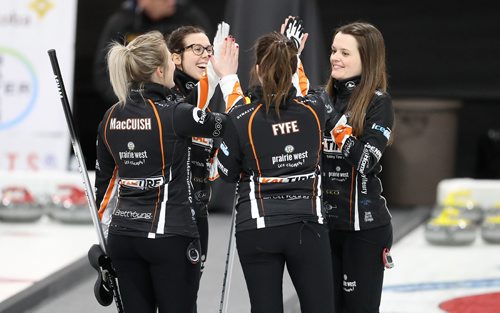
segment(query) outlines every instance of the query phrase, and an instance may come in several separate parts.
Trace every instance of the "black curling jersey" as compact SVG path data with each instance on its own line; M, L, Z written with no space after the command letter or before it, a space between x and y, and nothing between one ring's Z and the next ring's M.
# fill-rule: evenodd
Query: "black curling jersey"
M304 221L308 221L323 224L320 182L320 160L325 114L325 104L323 98L312 95L305 97L296 97L296 89L292 88L285 101L280 107L280 116L276 114L275 107L271 106L267 113L258 88L254 93L256 99L249 104L235 106L230 113L226 131L218 153L218 168L221 178L230 182L237 182L236 227L237 232L246 230L283 225ZM228 99L243 101L238 95L239 90L238 85L231 91L233 83L238 81L235 75L232 82L226 76L220 84L224 95L230 93Z
M197 237L198 233L192 203L192 189L190 179L190 144L192 136L219 137L223 133L226 116L222 114L205 112L179 98L173 91L159 84L147 83L141 89L132 87L130 97L125 104L115 104L106 112L98 130L96 174L96 201L100 208L99 213L102 222L107 223L110 216L109 233L154 238L175 235ZM114 198L117 203L111 203Z
M382 169L380 160L390 138L394 120L394 112L390 95L384 92L376 91L367 109L364 127L362 135L357 138L351 135L345 142L340 152L329 132L325 132L322 167L323 196L325 211L330 227L334 229L359 231L360 230L373 228L389 224L391 217L385 199L382 195L382 185L379 175ZM347 116L347 124L349 124L349 112L346 112L349 99L361 79L357 77L349 80L337 81L334 86L335 90L334 109Z
M218 176L210 177L212 162L212 158L219 142L217 142L212 138L196 137L192 137L191 144L191 167L193 191L193 202L198 216L207 216L207 209L211 194L211 187L209 181L217 179ZM176 69L174 75L175 89L182 97L188 97L191 93L195 93L201 88L209 88L202 85L208 83L208 79L203 79L199 82L179 69ZM213 93L208 95L207 101L199 101L197 105L199 109L211 112L226 112L230 110L230 107L226 107L220 89L217 84Z

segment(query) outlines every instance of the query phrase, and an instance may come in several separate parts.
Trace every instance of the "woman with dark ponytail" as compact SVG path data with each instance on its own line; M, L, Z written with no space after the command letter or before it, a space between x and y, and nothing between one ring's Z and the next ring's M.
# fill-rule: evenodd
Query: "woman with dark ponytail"
M220 85L228 106L235 102L219 152L218 171L224 180L238 183L236 226L236 243L250 298L252 313L283 313L282 283L285 263L298 295L302 312L313 313L333 313L333 284L329 237L322 211L320 181L320 160L326 107L330 103L315 95L297 98L297 91L292 84L292 76L297 70L297 48L291 40L279 33L273 32L258 38L255 47L256 62L253 71L254 82L258 85L253 90L251 103L242 105L245 101L242 95L238 77L227 70L218 66L219 60L212 57L214 68L221 78ZM222 57L237 59L237 46L231 38L222 49Z

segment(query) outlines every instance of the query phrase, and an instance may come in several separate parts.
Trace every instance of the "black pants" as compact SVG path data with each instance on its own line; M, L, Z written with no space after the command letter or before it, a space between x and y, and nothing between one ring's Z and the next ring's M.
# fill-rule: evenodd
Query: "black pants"
M332 254L334 286L335 313L378 313L381 299L384 272L385 268L382 259L382 253L384 248L390 248L392 244L392 224L372 229L359 231L352 231L330 230L330 238L332 250Z
M158 313L182 313L191 312L194 305L199 283L200 263L194 264L187 260L186 250L193 238L178 236L154 239L108 234L108 250L118 277L119 287L121 294L125 312L130 313L154 313L158 307Z
M208 249L209 228L208 221L208 217L206 216L198 216L197 219L198 232L199 232L201 248L201 254L202 266L205 261L207 257Z
M282 226L237 232L236 237L237 249L249 293L252 313L283 313L282 283L285 263L297 293L303 313L333 313L333 302L332 295L333 291L332 268L329 243L328 230L324 225L303 222Z

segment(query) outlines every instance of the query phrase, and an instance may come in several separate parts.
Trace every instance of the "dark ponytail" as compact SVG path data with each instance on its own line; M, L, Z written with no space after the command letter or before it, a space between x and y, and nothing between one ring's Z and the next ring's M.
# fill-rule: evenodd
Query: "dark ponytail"
M292 75L297 71L297 50L291 41L283 35L277 32L273 32L260 37L255 44L256 62L258 66L258 73L253 68L252 75L253 82L259 81L262 86L263 92L263 100L266 106L266 112L269 112L270 104L274 104L277 115L279 116L279 110L280 106L285 100L292 86Z

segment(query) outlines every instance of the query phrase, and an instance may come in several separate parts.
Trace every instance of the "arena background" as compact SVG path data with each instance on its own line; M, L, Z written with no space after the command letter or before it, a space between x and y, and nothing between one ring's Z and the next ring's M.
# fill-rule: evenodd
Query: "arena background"
M452 303L457 308L452 313L497 313L500 290L499 248L480 239L480 235L470 246L433 246L424 240L425 225L436 202L457 189L471 188L474 197L487 205L499 200L500 168L500 80L498 73L500 66L500 21L497 16L497 5L486 0L451 5L437 1L401 2L389 0L371 1L253 0L196 0L197 4L209 15L214 26L223 18L231 24L233 33L241 44L243 53L247 53L252 41L262 33L276 29L287 14L304 16L306 27L314 35L302 57L314 87L327 80L329 47L334 27L355 20L364 20L376 24L385 35L390 79L390 87L397 113L396 142L384 155L384 190L393 218L395 242L392 251L397 266L386 273L381 312L436 313L445 305ZM37 223L0 223L0 249L5 252L0 262L0 312L56 313L61 312L117 312L113 306L102 307L95 301L92 291L97 273L89 266L85 252L96 240L92 225L65 224L45 216ZM78 130L89 169L94 168L96 127L104 112L110 105L99 98L92 84L92 65L98 37L107 17L121 5L122 0L79 0L78 5L74 85L72 99ZM198 302L200 313L218 313L229 235L231 205L223 199L233 200L227 190L233 186L223 185L216 188L221 202L213 204L210 220L209 258L201 283ZM236 254L228 303L230 312L249 312L249 301L241 268ZM300 309L289 277L285 273L283 298L286 313L298 313ZM8 173L29 187L45 187L46 181L35 173ZM76 182L82 181L78 172L65 172L49 177L54 181L60 177ZM245 79L250 57L241 56L241 77ZM493 180L445 179L459 177L497 178ZM10 177L0 172L0 187Z

